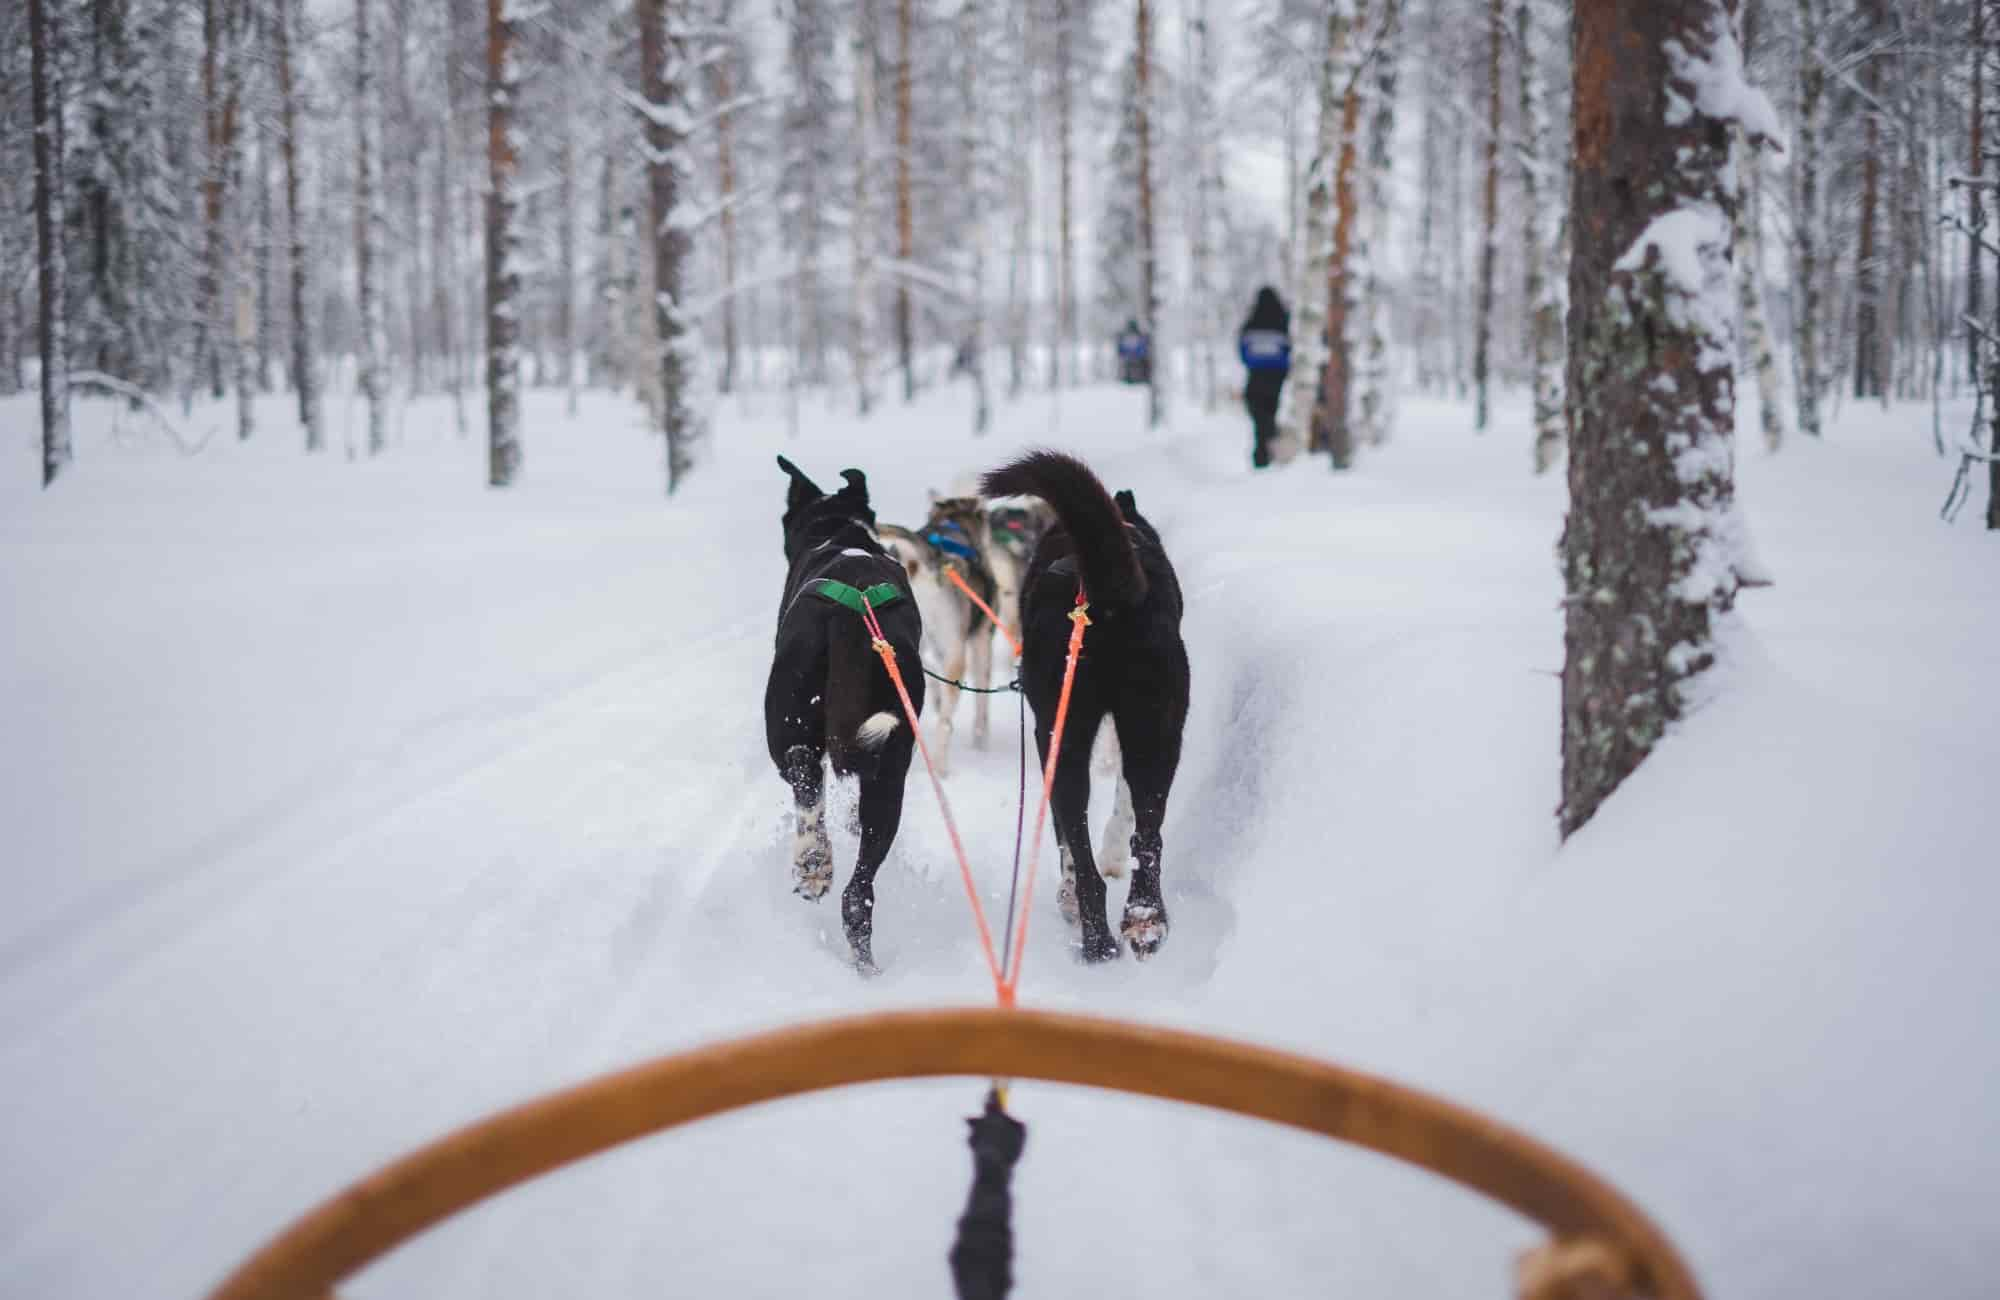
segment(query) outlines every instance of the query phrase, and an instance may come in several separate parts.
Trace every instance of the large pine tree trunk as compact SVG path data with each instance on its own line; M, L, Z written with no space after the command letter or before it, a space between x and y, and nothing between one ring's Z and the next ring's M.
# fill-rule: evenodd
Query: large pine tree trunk
M914 234L911 183L912 120L911 14L912 0L898 0L897 19L896 104L896 155L895 186L898 270L895 293L895 322L899 365L903 373L905 401L913 400L915 392L913 321L908 276L914 257Z
M1475 389L1475 428L1484 431L1491 415L1489 394L1498 236L1498 198L1502 112L1501 69L1505 19L1502 0L1490 0L1488 19L1488 104L1482 218L1482 241L1479 271L1473 374Z
M681 185L693 175L686 158L685 128L688 64L680 23L668 24L670 4L688 0L641 0L637 10L641 28L641 77L646 110L644 120L654 277L652 301L660 395L659 414L666 445L668 494L675 492L690 467L695 428L687 391L694 378L692 360L693 328L682 316L682 290L689 236L676 211Z
M307 243L307 225L301 197L294 35L302 0L278 0L275 28L276 58L279 82L283 161L287 214L290 308L291 366L306 450L312 454L324 449L315 356L312 343L313 310L308 286L310 270Z
M1327 6L1318 82L1318 124L1313 157L1309 163L1304 222L1300 237L1300 278L1294 294L1292 378L1282 388L1273 457L1286 462L1306 444L1318 401L1317 382L1327 365L1327 293L1332 252L1333 179L1339 145L1343 105L1340 76L1353 34L1348 0L1335 0Z
M1534 470L1544 474L1561 458L1564 439L1561 306L1553 268L1555 253L1553 234L1556 222L1553 176L1557 174L1548 137L1546 90L1538 61L1536 11L1542 0L1521 0L1515 11L1522 133L1520 156L1524 214L1525 307L1533 369Z
M875 265L871 198L873 193L872 162L876 112L876 48L873 0L861 0L855 23L853 51L855 128L854 132L855 170L850 226L853 295L850 350L853 358L859 412L865 416L874 408L873 344L875 331Z
M1149 339L1148 427L1158 427L1164 419L1165 390L1171 362L1162 344L1157 289L1157 250L1151 162L1152 113L1150 89L1151 42L1150 8L1147 0L1138 0L1135 20L1138 144L1137 170L1141 276L1140 291L1141 327Z
M1736 198L1730 155L1733 104L1769 106L1727 73L1736 63L1726 0L1605 0L1576 6L1572 38L1576 72L1569 337L1570 503L1562 544L1567 593L1561 827L1566 835L1583 825L1687 708L1691 681L1715 660L1715 621L1734 604L1740 531L1733 500L1733 299L1729 250Z
M382 234L380 156L375 125L380 112L375 74L376 46L370 28L372 0L355 0L355 99L353 105L356 135L355 216L358 331L358 387L366 403L368 455L380 455L386 448L386 393L382 370L385 350L379 271L383 244Z
M1368 0L1353 0L1353 34L1345 44L1340 73L1340 111L1338 160L1335 166L1332 247L1327 266L1327 351L1319 386L1319 400L1314 419L1313 447L1327 449L1334 469L1348 468L1353 462L1354 444L1350 417L1353 356L1350 326L1359 268L1353 263L1358 210L1357 167L1365 69L1359 35L1368 31Z
M489 438L489 486L508 487L518 474L522 458L519 436L519 361L517 343L520 277L515 257L517 203L515 189L514 112L518 86L515 46L517 35L510 11L511 0L487 0L487 142L489 185L486 204L486 342Z
M41 360L42 482L46 488L72 460L69 415L65 258L61 213L62 171L59 120L62 109L59 76L58 14L51 11L57 0L29 0L32 113L34 125L35 216L39 289L39 349Z

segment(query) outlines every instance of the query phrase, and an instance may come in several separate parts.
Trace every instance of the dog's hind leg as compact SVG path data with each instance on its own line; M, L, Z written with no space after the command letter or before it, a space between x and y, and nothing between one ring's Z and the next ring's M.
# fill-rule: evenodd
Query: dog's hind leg
M872 952L872 925L875 902L875 877L898 832L912 742L904 734L890 739L877 769L861 776L859 804L861 827L860 847L855 869L842 895L842 915L847 939L857 968L865 975L876 972Z
M791 845L791 865L794 892L810 901L820 899L831 887L833 876L832 851L825 820L823 754L811 745L798 744L786 752L783 775L794 797L794 832Z
M1180 730L1177 718L1171 726L1143 705L1122 714L1123 787L1129 789L1132 823L1130 850L1133 863L1132 881L1123 913L1121 934L1138 958L1146 958L1158 951L1167 938L1169 921L1162 890L1162 825L1180 751Z
M1075 921L1080 927L1081 956L1091 963L1118 957L1119 945L1109 928L1106 909L1107 889L1095 865L1089 844L1088 811L1090 788L1090 745L1082 743L1066 743L1057 762L1051 793L1051 814L1066 874L1064 891L1074 899ZM1070 720L1076 741L1096 731L1100 715L1073 713ZM1070 901L1059 894L1059 903ZM1047 737L1041 737L1045 753ZM1066 920L1071 909L1064 907Z

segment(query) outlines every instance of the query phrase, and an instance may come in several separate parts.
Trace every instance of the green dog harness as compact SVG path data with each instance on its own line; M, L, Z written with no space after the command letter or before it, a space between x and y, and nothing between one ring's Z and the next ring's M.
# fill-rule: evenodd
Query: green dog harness
M860 589L835 579L823 578L816 580L815 595L848 608L859 615L870 606L879 609L901 598L903 593L895 584L884 582Z

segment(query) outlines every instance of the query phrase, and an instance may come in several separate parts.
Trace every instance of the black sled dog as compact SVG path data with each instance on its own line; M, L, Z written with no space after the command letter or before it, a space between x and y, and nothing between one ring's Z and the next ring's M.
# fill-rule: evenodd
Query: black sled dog
M769 754L793 794L796 820L791 856L795 892L809 900L820 899L833 883L833 864L824 815L824 764L830 758L834 774L859 778L860 847L855 869L842 896L842 921L855 963L864 972L872 970L872 920L875 875L897 835L913 741L895 690L864 623L864 597L874 610L906 683L921 683L921 619L902 564L885 551L876 537L865 475L855 468L842 471L845 486L830 496L781 454L776 462L791 477L782 524L787 568L764 707ZM921 713L923 691L913 690L913 706Z
M1156 530L1140 515L1129 490L1112 497L1084 462L1062 453L1040 450L985 475L981 489L989 496L1033 495L1047 501L1057 520L1036 546L1021 588L1023 652L1019 677L1036 719L1036 736L1045 764L1080 583L1088 603L1089 627L1084 640L1050 799L1064 880L1059 898L1066 921L1081 926L1082 955L1091 962L1114 958L1121 952L1106 916L1106 887L1091 854L1087 821L1093 741L1104 718L1114 722L1122 760L1121 790L1107 840L1107 866L1127 833L1134 870L1120 932L1138 958L1150 957L1164 943L1169 926L1161 888L1162 824L1181 749L1189 699L1190 669L1181 632L1182 592Z

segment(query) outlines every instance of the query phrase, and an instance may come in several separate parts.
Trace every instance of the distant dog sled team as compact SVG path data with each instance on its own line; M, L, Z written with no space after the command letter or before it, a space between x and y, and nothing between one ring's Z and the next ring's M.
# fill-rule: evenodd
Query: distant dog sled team
M825 896L835 879L823 797L826 771L858 780L859 852L840 903L844 932L857 967L872 971L875 877L896 837L919 725L936 772L949 772L961 693L973 693L973 746L989 741L991 691L1014 684L1032 712L1038 754L1048 762L1072 633L1072 612L1087 600L1090 642L1074 673L1062 742L1047 792L1062 874L1057 903L1085 961L1158 953L1170 931L1162 884L1162 827L1182 745L1191 687L1178 579L1156 528L1141 513L1131 491L1110 492L1082 460L1056 451L1037 451L987 473L974 489L931 495L928 516L915 528L877 522L864 472L850 467L830 494L783 455L777 462L789 479L781 528L787 568L764 707L768 750L794 801L790 862L794 892L811 901ZM1277 457L1276 411L1289 365L1289 316L1274 290L1262 288L1239 336L1256 468ZM1088 825L1093 751L1117 776L1113 811L1099 854L1090 849ZM1106 881L1130 869L1131 882L1116 932L1109 923ZM1151 361L1142 344L1121 337L1121 353ZM996 652L1012 666L994 673Z

